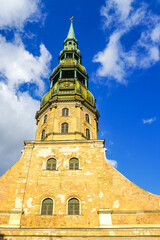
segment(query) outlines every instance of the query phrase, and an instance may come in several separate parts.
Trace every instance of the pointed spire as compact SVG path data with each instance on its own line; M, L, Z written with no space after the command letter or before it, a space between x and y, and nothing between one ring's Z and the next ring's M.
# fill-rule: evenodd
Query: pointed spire
M73 26L73 18L74 17L70 18L71 22L70 28L67 36L67 39L75 39L75 36Z
M65 39L63 44L64 46L64 48L69 46L70 44L70 48L72 45L72 49L74 46L74 48L78 48L78 42L76 38L75 39L75 35L73 27L73 18L74 17L70 18L71 22L70 28L66 39Z

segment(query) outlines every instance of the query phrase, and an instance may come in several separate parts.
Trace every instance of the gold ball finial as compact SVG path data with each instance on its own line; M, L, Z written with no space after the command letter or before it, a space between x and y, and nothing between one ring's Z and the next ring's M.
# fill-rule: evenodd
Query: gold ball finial
M71 22L73 22L73 16L70 18Z

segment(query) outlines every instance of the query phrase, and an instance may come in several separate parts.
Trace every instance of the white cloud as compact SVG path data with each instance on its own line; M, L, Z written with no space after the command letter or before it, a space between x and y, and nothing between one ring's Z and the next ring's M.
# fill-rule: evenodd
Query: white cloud
M34 100L28 93L21 93L17 97L14 92L10 90L6 84L0 81L0 97L1 101L0 108L1 115L0 122L0 151L1 155L0 166L0 175L10 167L13 163L17 161L20 156L20 152L23 148L23 140L33 140L35 136L36 123L34 118L35 114L39 107L39 101Z
M159 61L159 51L158 47L151 47L150 50L150 58L154 60L155 62Z
M111 80L121 84L126 84L128 75L132 73L136 69L142 69L149 68L160 60L159 52L160 46L160 16L153 14L150 9L148 5L143 2L138 3L134 0L106 0L106 4L101 9L101 15L104 21L104 28L106 31L108 41L105 48L97 53L93 58L93 62L100 63L96 73L96 78L98 78L100 83L104 83L107 76L107 83ZM127 42L127 39L129 39L130 44L127 48L122 38ZM134 34L134 36L133 41L130 34ZM141 35L135 34L141 31Z
M159 42L160 40L160 26L158 26L160 25L156 26L153 30L151 34L151 37L152 41L157 42Z
M100 77L105 77L106 75L112 78L114 75L114 78L116 78L118 82L123 83L125 83L125 80L123 79L124 73L124 65L122 60L121 62L121 55L120 57L121 47L119 43L120 33L113 33L113 34L110 38L109 42L107 46L104 50L105 51L98 52L94 57L93 62L100 62L101 64L101 65L98 70L97 73Z
M49 77L50 68L51 55L43 44L40 44L40 53L37 55L27 49L27 40L24 46L22 39L22 33L27 37L33 37L33 34L25 29L25 33L23 32L24 28L28 22L38 21L38 20L42 19L40 0L1 0L0 15L0 29L7 29L7 31L2 31L0 35L0 97L1 101L0 108L1 115L0 122L0 151L1 155L0 166L0 175L3 173L19 159L21 149L23 149L23 140L33 140L35 136L35 132L36 126L34 117L36 112L39 108L39 102L33 97L38 95L41 96L45 89L44 79ZM11 30L14 35L13 40L8 40L5 34L9 34Z
M122 20L123 19L126 19L128 16L132 8L131 5L133 1L134 0L111 0L115 2L115 4L117 4L118 9L121 15Z
M111 160L107 159L107 162L115 168L117 168L118 164L117 161L113 160Z
M1 0L0 3L0 28L23 28L24 24L29 21L32 22L32 21L36 21L41 18L40 1L41 0Z
M49 71L49 66L51 58L51 56L43 44L40 45L40 56L33 56L33 54L26 50L21 40L22 39L17 38L12 42L8 42L1 34L0 37L0 63L1 61L0 68L1 78L5 79L8 84L9 87L13 89L17 90L21 84L28 83L34 83L38 87L39 91L36 92L42 93L44 89L44 85L43 78L48 77Z
M7 170L20 156L20 150L23 149L23 142L25 139L29 139L33 140L34 138L36 124L34 118L36 112L39 108L39 101L37 101L31 96L29 92L20 92L20 88L23 84L27 84L30 91L32 88L32 94L41 95L44 91L44 83L43 79L49 77L50 68L49 68L51 56L43 44L40 45L40 56L34 56L33 54L26 50L21 40L12 42L8 42L3 36L0 36L0 82L0 97L1 101L0 108L1 115L0 122L0 149L1 155L0 170L1 168L0 174ZM31 84L35 85L34 86L33 90Z
M119 21L124 21L129 15L132 8L132 2L135 0L106 0L105 5L106 6L102 6L101 11L101 16L104 16L106 19L104 26L107 27L112 23L114 22L114 20L118 18ZM115 9L114 13L113 10L113 9Z
M146 119L142 119L142 123L145 124L150 124L156 121L156 117L152 117L154 118Z

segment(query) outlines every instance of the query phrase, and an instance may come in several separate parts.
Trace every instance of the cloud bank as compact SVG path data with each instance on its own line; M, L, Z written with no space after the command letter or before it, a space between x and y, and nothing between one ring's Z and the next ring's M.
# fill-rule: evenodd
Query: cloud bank
M0 35L0 62L1 62L0 66L1 80L7 82L9 88L13 90L18 90L21 85L25 83L30 84L35 84L39 91L39 93L42 93L44 89L44 85L43 78L47 77L49 73L49 65L51 58L51 56L43 44L40 45L40 56L34 56L33 54L26 50L22 41L20 38L16 39L12 42L8 42L4 36Z
M134 70L141 69L145 69L150 67L159 62L160 58L160 51L159 53L160 45L160 17L152 12L147 4L142 1L138 2L134 0L106 0L105 5L101 9L100 13L103 19L103 27L106 32L107 41L105 49L98 52L94 57L92 61L99 64L96 75L103 83L107 81L114 81L120 84L127 84L127 78Z
M41 5L42 5L40 0L6 0L1 0L0 15L0 29L11 28L21 29L24 27L25 23L29 22L38 21L42 16L41 9Z
M0 82L0 97L1 101L0 108L0 112L3 113L0 119L0 151L1 155L0 162L0 175L16 162L20 156L20 152L23 148L23 143L24 139L29 140L34 139L35 133L35 119L34 121L35 112L39 106L39 102L35 100L27 93L21 93L17 96L13 91L8 88L7 84Z
M37 55L27 50L23 42L22 37L24 33L24 29L28 22L36 22L43 19L41 11L40 2L39 0L20 0L22 1L14 0L1 0L0 17L0 30L4 30L0 34L0 97L1 101L0 108L1 115L0 122L0 150L1 154L0 165L0 175L2 175L13 163L17 161L20 156L20 150L23 149L23 141L26 139L30 140L34 139L36 126L34 116L39 107L39 103L36 99L37 96L42 96L44 89L44 79L49 77L51 56L43 43L39 47L39 54ZM13 34L12 40L8 40L7 35L11 33ZM25 35L27 35L27 31L25 28Z

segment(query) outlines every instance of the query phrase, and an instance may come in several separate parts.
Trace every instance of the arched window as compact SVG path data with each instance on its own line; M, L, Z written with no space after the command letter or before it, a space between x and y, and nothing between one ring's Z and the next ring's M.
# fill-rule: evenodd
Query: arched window
M43 140L45 137L45 129L43 129L41 136L41 140Z
M79 168L79 160L76 158L71 158L69 161L69 169L72 170L78 170Z
M52 158L51 158L47 160L46 169L49 170L56 170L56 159Z
M47 114L46 116L45 114L43 123L46 123L47 121Z
M64 133L68 133L69 129L69 124L67 123L62 123L61 128L61 133L66 134Z
M79 200L75 198L71 198L68 202L68 215L79 215L80 213L80 205Z
M53 200L51 198L47 198L42 201L41 211L41 215L52 215L53 211Z
M67 108L63 108L62 111L62 116L69 116L69 109Z
M85 119L87 123L91 122L89 120L89 115L87 114L85 114Z
M91 138L89 129L87 127L86 129L86 138L89 140Z

